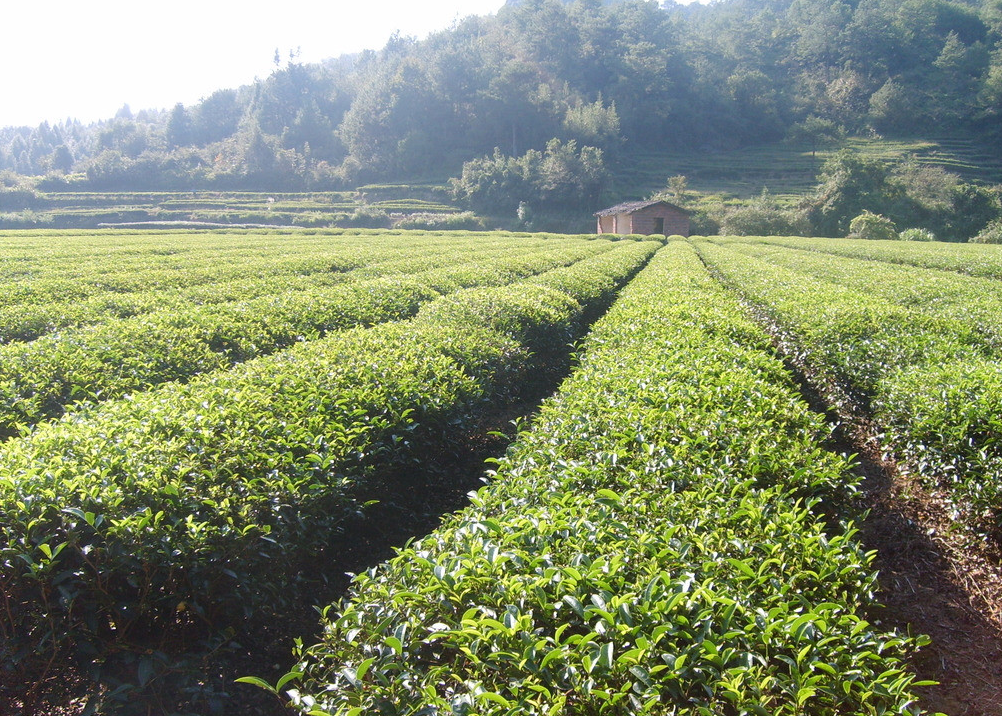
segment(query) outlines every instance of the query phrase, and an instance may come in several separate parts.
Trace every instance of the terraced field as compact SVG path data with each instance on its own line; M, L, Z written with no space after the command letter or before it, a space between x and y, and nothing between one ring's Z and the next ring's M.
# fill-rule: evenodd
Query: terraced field
M686 175L690 188L701 193L719 193L747 199L758 196L766 187L774 198L794 202L815 188L817 171L834 148L820 147L813 158L810 146L771 144L723 152L712 148L696 148L691 154L645 152L622 162L623 170L616 174L614 181L619 195L644 196L663 188L669 175ZM992 148L978 145L964 138L937 138L903 141L896 140L852 138L841 144L866 156L897 162L912 158L922 164L938 166L961 176L964 181L987 184L1002 183L1002 161Z
M1002 532L999 273L996 247L758 238L637 241L535 234L291 231L11 232L0 234L0 644L0 711L7 713L277 713L287 706L303 714L417 713L812 714L922 713L943 703L914 653L929 640L874 618L880 596L873 560L856 529L869 492L829 417L875 425L883 451L948 502L962 544L996 544ZM499 440L498 425L520 415L518 433L467 504L384 561L374 555L340 598L322 599L352 552L391 530L386 517L420 509L460 471L479 475L483 455L467 446ZM273 653L219 667L260 631L299 640L276 675ZM296 616L313 606L323 611L316 630ZM803 374L826 405L807 405Z
M323 227L335 225L351 225L356 212L374 210L398 215L423 214L455 214L460 210L451 202L445 184L433 188L405 185L361 187L356 191L339 191L284 193L238 192L222 191L175 192L43 192L30 208L30 221L19 213L0 214L0 228L17 228L22 223L49 224L60 227L94 228L106 224L116 224L180 222L202 224L252 224L309 227Z

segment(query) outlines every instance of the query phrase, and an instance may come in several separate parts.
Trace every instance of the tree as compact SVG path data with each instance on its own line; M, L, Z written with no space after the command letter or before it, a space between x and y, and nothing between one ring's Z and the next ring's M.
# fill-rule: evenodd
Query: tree
M526 206L522 209L540 213L542 209L560 210L593 206L607 179L602 150L594 147L584 146L579 149L574 141L565 143L555 138L549 141L544 152L530 150L520 157L506 156L496 147L492 156L480 157L465 163L460 177L450 180L454 197L478 211L495 215L506 215L515 212L522 203Z
M623 141L620 132L620 120L614 103L607 107L601 98L592 103L587 104L578 99L575 104L567 108L563 122L563 130L567 138L605 149L614 149Z
M500 146L511 147L511 155L518 155L527 147L538 145L547 137L551 137L558 132L560 111L554 100L552 89L545 81L545 76L537 66L516 57L506 61L491 78L487 89L483 94L485 101L482 117L486 128L490 129L494 142Z
M115 150L130 158L134 159L147 150L153 148L149 127L130 119L115 119L101 130L97 137L97 149L102 150Z
M171 111L166 128L166 136L168 148L175 148L188 145L193 142L193 127L191 119L183 104L178 102Z
M516 210L519 205L529 199L531 191L527 183L523 166L516 158L503 154L499 148L495 148L492 155L472 159L464 163L460 177L450 179L453 197L480 212L500 215Z
M983 78L977 97L978 117L996 142L1002 139L1002 49L993 54L991 63Z
M733 106L733 110L740 119L739 124L748 135L754 137L759 141L770 139L779 139L782 135L782 123L779 94L772 79L762 71L757 70L738 70L726 79L726 89Z
M59 144L53 152L51 161L53 169L60 172L66 173L72 170L74 163L74 158L71 151L66 144Z
M842 64L843 53L848 44L846 36L852 15L852 6L839 0L794 0L790 7L787 19L792 25L791 29L796 38L792 48L792 59L803 67L833 68Z
M405 58L390 66L384 65L367 77L338 128L337 133L352 160L360 165L369 176L383 175L397 171L415 172L425 170L437 160L455 138L450 130L454 125L452 109L435 94L425 66L415 58Z
M254 127L251 132L246 147L244 160L248 172L252 174L266 174L273 169L275 162L275 148L271 146L259 128Z
M957 32L951 31L947 36L940 53L934 61L930 79L934 90L930 94L934 116L940 125L946 124L955 125L961 122L969 113L975 101L978 82L988 65L987 51L979 45L968 46L963 42Z
M812 167L813 172L816 153L819 148L833 144L845 138L845 129L829 119L825 119L811 114L804 120L795 124L789 129L787 137L790 142L805 142L811 147Z
M1002 217L1002 202L999 188L991 189L971 184L959 184L953 192L953 212L949 219L945 233L950 241L965 241L976 235L992 222Z
M216 142L230 136L236 132L244 110L238 99L237 90L225 89L216 91L200 102L192 111L192 139L195 144L203 146Z
M651 201L665 201L684 208L691 202L693 196L689 189L688 178L683 175L675 175L668 178L666 185L663 189L653 193L647 199Z
M807 216L816 233L825 236L845 236L850 229L849 222L866 210L879 211L895 198L900 189L893 186L888 182L889 170L882 161L862 156L850 150L841 150L829 158L822 167L820 175L821 182L806 204Z
M594 206L607 178L602 149L585 145L578 150L576 141L564 143L555 138L548 142L539 167L539 178L536 188L538 192L539 204L543 204L577 208Z
M878 131L888 133L903 133L917 129L922 117L914 97L914 92L907 89L900 83L890 79L870 96L868 119L870 124Z

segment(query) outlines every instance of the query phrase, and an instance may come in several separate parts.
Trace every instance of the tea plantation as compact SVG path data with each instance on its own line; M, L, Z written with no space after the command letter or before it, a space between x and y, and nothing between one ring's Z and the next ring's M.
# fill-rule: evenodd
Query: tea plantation
M836 446L830 420L810 407L788 364L804 366L830 408L878 425L884 451L948 500L967 538L993 544L1002 536L1002 300L1002 255L995 247L764 237L666 238L372 230L0 231L0 700L8 713L252 713L258 702L305 714L924 714L923 680L909 660L928 639L876 621L876 574L856 528L865 507L852 457ZM529 413L466 506L356 576L341 598L318 603L320 628L286 634L298 644L278 678L269 665L212 695L199 669L262 622L281 625L344 563L340 550L380 533L379 502L414 499L408 477L459 461L460 445L483 440L497 420Z

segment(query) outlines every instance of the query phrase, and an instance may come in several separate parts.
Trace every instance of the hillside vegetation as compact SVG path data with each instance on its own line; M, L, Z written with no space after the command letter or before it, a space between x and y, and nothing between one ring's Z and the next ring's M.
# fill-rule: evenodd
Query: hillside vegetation
M396 36L383 50L304 65L293 54L267 78L246 87L219 90L193 106L134 113L125 106L114 119L87 126L74 122L0 130L0 170L8 170L1 210L38 210L38 191L151 191L207 189L233 191L353 191L361 185L405 180L453 188L448 205L512 219L518 206L526 213L588 213L607 198L662 188L669 175L689 175L694 189L754 195L766 187L779 194L811 188L820 161L816 154L837 145L844 136L937 137L937 163L976 183L998 182L998 154L992 147L1002 126L1002 14L996 1L904 0L729 0L704 6L627 2L533 0L505 6L494 16L470 17L422 41ZM771 173L769 159L750 148L786 141L797 148L784 155L804 171L798 182ZM714 159L735 153L754 164L735 185L709 168ZM341 207L323 206L312 221L331 224ZM635 167L648 180L625 179ZM977 156L974 167L956 155ZM13 175L38 177L26 185Z

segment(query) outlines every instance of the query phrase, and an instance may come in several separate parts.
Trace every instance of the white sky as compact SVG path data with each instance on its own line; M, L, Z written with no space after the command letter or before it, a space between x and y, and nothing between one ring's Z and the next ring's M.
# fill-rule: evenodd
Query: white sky
M125 103L133 110L173 107L179 101L189 106L218 89L236 87L271 74L276 47L285 63L290 50L300 48L299 61L312 62L365 49L381 49L394 31L421 39L431 32L449 27L453 21L470 15L494 14L505 0L213 0L0 0L3 36L0 42L0 126L54 123L71 117L86 122L110 118Z

